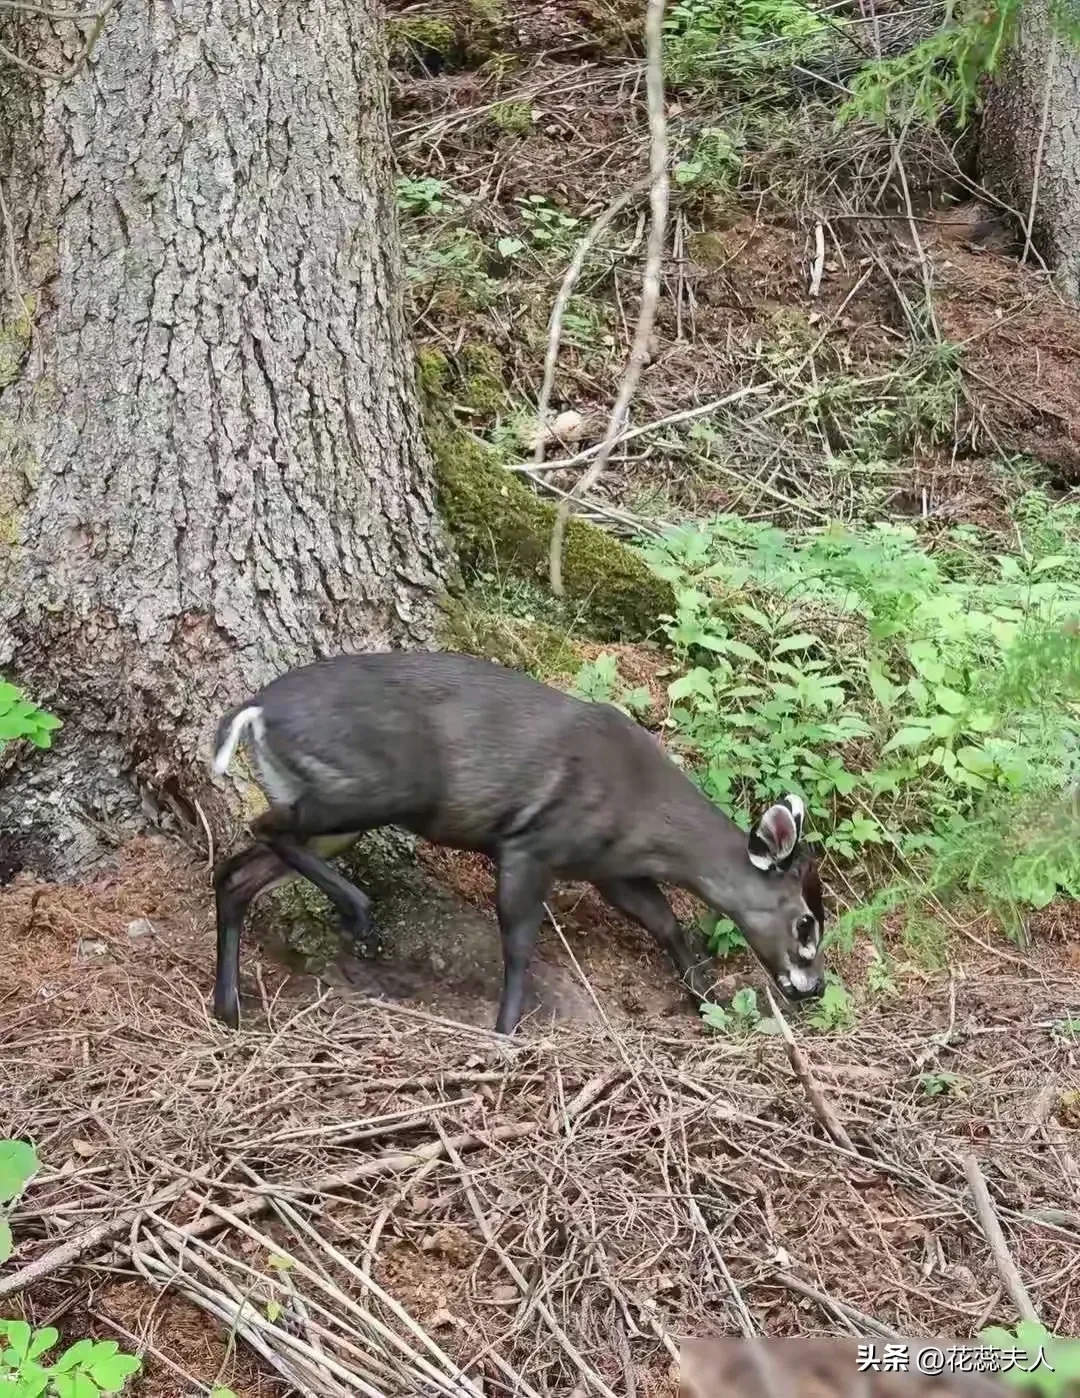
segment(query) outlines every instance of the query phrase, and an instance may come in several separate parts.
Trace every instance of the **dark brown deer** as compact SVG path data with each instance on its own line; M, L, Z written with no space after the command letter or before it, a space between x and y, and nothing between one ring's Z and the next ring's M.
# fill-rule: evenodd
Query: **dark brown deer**
M705 954L678 922L659 884L681 886L736 923L786 999L820 996L824 985L821 943L824 914L816 863L800 846L805 807L796 795L767 808L747 834L712 804L646 731L613 706L578 699L493 662L458 654L389 652L337 657L287 672L221 719L215 744L214 771L223 775L242 741L248 748L270 808L251 826L256 843L221 862L216 870L217 950L214 1015L233 1028L239 1023L239 939L247 907L257 894L299 875L323 891L338 910L345 937L359 938L370 929L370 899L325 861L371 829L394 824L438 845L486 853L497 865L497 910L503 948L504 984L495 1029L512 1034L522 1016L528 966L554 880L589 881L610 905L646 929L668 953L696 999L704 997L699 971Z

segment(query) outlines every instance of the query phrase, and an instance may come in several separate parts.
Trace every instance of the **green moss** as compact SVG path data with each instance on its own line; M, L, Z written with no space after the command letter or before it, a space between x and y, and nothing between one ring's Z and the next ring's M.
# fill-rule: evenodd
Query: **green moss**
M644 10L635 0L582 0L581 9L590 21L589 28L590 38L603 52L619 57L640 56L644 48L643 20Z
M691 234L688 240L688 249L692 260L702 267L709 268L717 268L729 265L737 255L738 248L729 235L719 228Z
M447 357L440 351L429 346L420 346L416 352L416 360L420 391L425 402L435 402L445 395L450 366Z
M495 102L488 115L490 120L497 129L509 135L520 135L528 133L532 128L534 121L534 110L530 103L518 101Z
M459 20L461 41L468 60L474 62L501 58L502 41L507 36L510 20L502 0L461 0L456 10Z
M385 22L391 61L405 65L414 60L425 67L435 55L444 62L452 61L457 47L457 38L454 25L444 18L423 15L390 18Z
M29 441L13 420L5 415L0 414L0 544L11 550L18 544L21 534L21 523L32 490L40 475L40 464Z
M474 68L503 57L501 50L509 28L508 13L501 0L458 0L453 6L436 4L426 13L388 18L387 31L391 59L400 65L427 68L437 59L439 67L451 69Z
M30 347L33 324L33 307L28 304L26 315L8 323L0 324L0 391L6 388L19 377Z
M459 396L464 404L481 416L493 417L507 406L507 394L503 377L503 362L499 352L489 345L475 342L468 342L463 346L459 356L459 371L462 381Z
M779 306L767 312L777 344L784 348L806 349L818 339L815 328L810 322L807 314L802 308L795 306Z
M504 470L493 450L445 422L436 422L429 411L429 441L435 457L437 485L441 512L453 535L463 563L477 569L504 568L534 579L545 576L555 506L541 499L513 473ZM567 599L588 619L590 631L600 640L638 638L654 631L660 614L674 612L672 586L655 575L638 553L596 527L572 518L565 535L563 574Z
M497 661L512 668L524 670L543 680L572 678L584 662L584 656L562 629L542 621L520 618L478 604L474 597L444 599L442 620L438 633L439 645L446 649L458 650Z

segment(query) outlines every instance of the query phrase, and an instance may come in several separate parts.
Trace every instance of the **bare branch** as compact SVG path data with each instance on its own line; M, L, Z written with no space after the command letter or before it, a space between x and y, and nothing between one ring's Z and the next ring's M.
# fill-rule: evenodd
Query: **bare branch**
M646 18L646 81L650 133L651 221L638 319L629 362L597 457L559 506L551 537L549 559L549 574L552 591L557 596L563 596L562 569L563 540L573 499L587 494L606 466L616 439L623 427L625 416L645 362L659 298L661 264L666 232L669 190L667 132L664 104L662 20L665 0L649 0Z
M651 177L632 186L613 200L580 241L565 274L551 314L543 381L538 401L538 429L533 458L533 467L542 466L544 457L546 416L553 386L560 342L563 317L574 287L588 253L622 210L634 199L649 188Z

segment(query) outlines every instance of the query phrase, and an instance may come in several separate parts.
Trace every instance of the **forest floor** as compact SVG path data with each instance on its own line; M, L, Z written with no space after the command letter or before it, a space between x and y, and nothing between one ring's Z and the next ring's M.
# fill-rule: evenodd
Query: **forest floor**
M745 1024L712 1034L690 1013L653 945L589 897L567 891L543 937L550 995L516 1043L492 1035L496 985L449 986L413 977L386 1003L359 994L347 966L317 982L254 947L244 955L245 1027L231 1035L211 1020L212 897L206 863L159 839L120 850L111 869L76 889L19 878L0 890L0 1089L5 1133L35 1138L44 1168L11 1217L17 1251L0 1283L0 1311L136 1347L146 1360L138 1394L439 1393L579 1395L674 1395L678 1337L740 1333L968 1337L1017 1313L964 1173L978 1161L1014 1261L1048 1330L1075 1332L1080 1292L1080 914L1059 902L1030 919L1031 948L1019 951L986 918L944 926L936 965L898 955L887 990L823 1026L791 1018L815 1090L808 1094L782 1038ZM942 214L940 196L978 193L942 139L910 144L911 217L863 201L891 154L866 130L809 146L791 122L777 137L748 143L751 179L738 195L688 176L675 200L659 325L634 415L658 426L616 457L597 498L646 522L722 510L799 521L895 517L1007 530L1007 499L1035 457L1053 489L1080 478L1080 319L1001 235L972 237L972 212ZM461 422L512 460L528 454L552 302L576 240L645 163L637 8L596 1L395 7L394 133L416 343L446 357ZM610 262L571 303L552 406L582 419L544 479L567 490L581 465L558 465L602 434L633 322L644 224L643 204L629 208ZM675 156L691 167L726 98L674 85L671 120ZM705 436L670 416L773 374L769 414L735 408ZM425 864L489 917L492 879L483 861L423 850ZM5 1302L6 1275L49 1258L61 1263ZM529 616L538 596L493 580L498 605ZM647 653L621 647L621 674L653 684ZM52 1253L98 1224L103 1236L75 1260ZM738 955L730 960L731 987L762 982ZM836 967L866 977L868 955L858 944ZM450 1387L451 1364L467 1365L473 1388Z
M289 1390L232 1326L285 1365L300 1352L307 1391L336 1394L335 1362L384 1393L440 1392L424 1383L457 1361L492 1392L675 1394L672 1350L680 1337L735 1334L743 1322L768 1335L856 1334L966 1338L1015 1313L965 1183L965 1160L979 1160L1017 1268L1048 1328L1067 1334L1076 1320L1080 1279L1078 920L1022 955L991 945L983 928L965 928L947 973L901 976L893 993L843 1030L798 1035L819 1095L810 1101L775 1035L705 1035L676 993L669 969L628 925L596 926L588 906L564 909L558 925L596 999L593 1016L528 1026L516 1044L491 1033L494 1000L485 994L448 1003L434 988L382 1005L332 983L315 984L254 949L245 957L245 1028L232 1035L210 1020L211 901L206 868L160 840L123 851L114 870L80 889L40 885L22 876L0 893L0 1085L7 1131L36 1138L45 1168L12 1218L21 1268L100 1222L114 1226L80 1264L53 1271L20 1297L28 1319L138 1345L147 1358L140 1394L197 1393L218 1382L247 1398ZM460 887L485 897L471 862L458 871Z

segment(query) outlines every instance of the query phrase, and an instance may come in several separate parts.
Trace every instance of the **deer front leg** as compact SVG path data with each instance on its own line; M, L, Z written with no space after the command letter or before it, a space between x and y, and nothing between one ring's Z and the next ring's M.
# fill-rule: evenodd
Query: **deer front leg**
M666 953L674 964L684 985L696 1002L706 999L711 982L708 972L709 959L700 947L695 947L688 933L680 924L660 887L651 879L636 878L605 881L594 885L602 898L612 907L645 929Z
M549 868L522 850L504 847L498 854L497 907L504 963L504 984L496 1022L496 1032L509 1035L517 1028L523 1013L528 968L544 913L544 902L550 892L552 876Z

